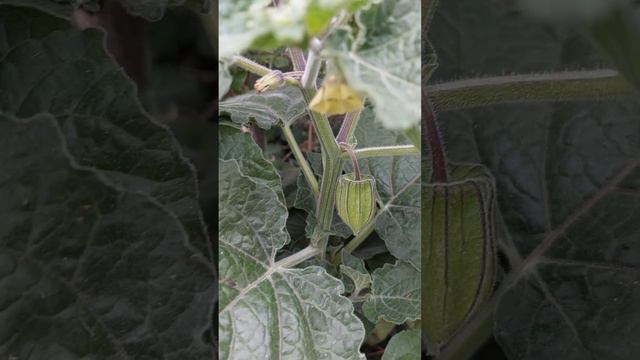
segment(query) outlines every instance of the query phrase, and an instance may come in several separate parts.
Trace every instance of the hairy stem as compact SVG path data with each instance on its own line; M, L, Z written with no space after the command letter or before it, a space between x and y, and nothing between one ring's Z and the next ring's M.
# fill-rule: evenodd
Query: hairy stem
M291 59L294 70L295 71L305 71L306 69L306 60L304 54L301 49L297 48L289 48L288 50L290 58Z
M420 155L420 150L416 147L412 145L395 145L393 146L388 146L370 147L358 149L357 148L354 152L357 158L362 159L374 157L395 156L416 155ZM343 158L345 158L349 155L345 154L344 153Z
M319 185L317 180L309 164L306 160L291 130L289 125L283 125L282 128L284 136L287 141L290 148L303 173L304 176L312 191L315 198L317 199L319 195Z
M242 56L238 55L231 57L231 64L257 75L262 76L266 75L272 70L252 60Z
M345 143L341 143L340 145L347 155L351 161L353 169L354 169L354 178L357 182L361 180L361 173L357 158L353 149L349 144Z
M309 88L316 89L316 81L322 62L321 58L319 56L319 51L321 44L319 40L315 38L311 40L307 62L304 73L301 80L301 84L302 88Z
M331 229L335 204L335 194L339 176L341 175L343 163L341 159L329 159L327 158L324 165L316 213L317 219L317 227L315 232L312 236L311 243L321 250L321 256L324 257L324 253L328 242L329 233Z
M575 101L593 99L597 100L608 99L622 95L634 95L634 88L614 70L597 70L577 71L543 74L529 74L481 78L455 81L427 86L426 90L438 111L448 111L500 104L542 101Z
M320 185L320 191L316 208L317 226L311 239L311 244L320 250L320 256L324 259L326 246L328 242L329 233L331 229L335 204L335 195L338 179L342 171L343 162L340 150L327 117L319 113L308 110L309 116L312 120L317 135L321 145L323 160L323 172ZM289 51L293 65L294 71L304 71L306 66L304 55L299 48L290 48ZM301 88L308 109L308 105L315 94L315 89L311 88Z
M349 143L350 140L354 133L356 128L359 121L362 110L354 112L350 112L345 114L340 130L335 140L339 143Z
M273 71L269 68L257 63L252 60L242 56L236 55L231 58L231 64L239 67L249 72L261 76L265 76ZM298 85L299 83L292 74L285 74L290 76L284 76L283 81L290 85Z
M319 255L319 249L311 246L309 246L287 257L280 260L274 264L274 268L289 268L293 267L298 264L303 262L316 256Z
M422 145L423 149L429 149L432 165L432 176L430 180L431 183L444 183L448 181L447 163L446 156L437 123L436 116L428 96L423 95L422 102L422 122L423 128L426 133L423 138L426 143Z

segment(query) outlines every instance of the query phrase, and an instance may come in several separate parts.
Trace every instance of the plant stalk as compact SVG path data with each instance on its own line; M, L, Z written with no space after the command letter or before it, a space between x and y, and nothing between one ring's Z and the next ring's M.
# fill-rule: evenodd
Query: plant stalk
M313 122L316 133L322 148L323 164L323 172L320 185L320 192L316 208L317 226L311 239L311 245L319 249L321 258L324 258L332 223L335 204L335 193L338 181L338 177L341 175L343 162L340 149L338 145L327 117L319 113L308 110L308 113ZM306 62L302 51L298 48L290 48L289 51L293 65L294 71L304 71L306 66ZM308 105L315 94L315 89L311 88L301 88L308 109Z
M282 125L283 134L293 154L301 169L304 176L312 191L315 198L317 199L319 195L319 185L317 180L310 165L306 160L291 130L289 125Z
M309 49L309 53L304 73L301 80L301 85L303 89L309 88L316 89L316 82L322 62L319 56L319 51L321 44L318 39L315 38L311 40Z
M307 247L287 257L280 260L274 264L274 268L290 268L295 266L300 263L319 255L319 249L311 246L307 246Z
M353 149L349 144L345 143L340 143L341 146L351 161L353 169L354 169L354 180L359 181L361 180L361 173L357 158Z
M231 58L231 64L239 67L249 72L261 76L265 76L273 71L269 68L257 63L252 60L245 57L238 55L236 55ZM299 85L299 81L291 76L284 76L283 81L290 85Z
M255 74L261 76L267 75L271 70L269 68L257 63L252 60L240 55L235 56L231 57L231 64L239 67L245 70Z
M603 69L599 70L578 71L544 74L529 74L491 77L456 81L427 86L425 91L429 94L437 111L451 111L499 104L512 103L552 101L577 101L594 99L599 100L608 99L623 95L634 96L635 89L614 70Z
M342 172L343 162L339 159L326 159L320 189L316 213L317 219L317 227L316 231L312 236L311 243L315 245L323 251L322 256L324 256L324 251L326 248L333 218L335 203L335 194L338 182L338 179Z
M412 145L396 145L392 146L388 146L370 147L353 150L355 154L358 159L362 159L374 157L395 156L418 155L420 154L420 150L416 147ZM343 157L345 160L348 155L344 153Z
M352 112L345 114L342 124L336 139L337 143L349 143L351 139L359 121L362 110Z
M345 251L348 253L352 253L357 247L363 243L370 234L374 231L375 227L375 217L359 231L343 249Z

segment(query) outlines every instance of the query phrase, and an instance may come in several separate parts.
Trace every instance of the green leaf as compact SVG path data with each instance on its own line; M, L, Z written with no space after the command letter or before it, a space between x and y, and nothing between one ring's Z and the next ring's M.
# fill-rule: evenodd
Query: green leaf
M640 67L637 60L640 56L640 46L638 42L640 35L640 10L637 3L630 1L613 1L609 2L595 1L582 1L570 0L552 1L552 5L545 1L522 0L522 7L526 14L552 23L566 25L584 34L636 88L640 88Z
M381 360L419 360L421 352L421 339L420 330L405 330L393 336L385 348L385 351Z
M254 181L260 182L271 188L275 188L281 186L281 180L280 176L272 171L272 164L263 157L262 150L256 146L250 136L229 125L223 125L218 128L219 140L218 157L222 160L234 160L240 164L242 168L248 169L252 173L256 174ZM279 195L284 203L284 194L279 194Z
M384 241L391 254L399 259L408 261L420 268L420 222L421 207L420 194L420 159L418 155L412 156L401 156L370 158L358 161L362 171L371 175L377 180L376 187L382 204L375 218L376 223L375 230ZM384 128L381 124L375 121L373 113L370 109L364 109L355 134L359 148L405 144L410 143L401 132L394 132Z
M640 122L637 103L622 101L608 101L596 103L513 105L439 114L451 161L483 162L496 177L499 207L506 224L505 235L501 240L505 252L512 253L514 269L505 279L497 294L502 296L496 308L495 336L509 358L526 359L556 358L569 359L599 358L616 359L632 359L640 348L632 338L640 329L640 287L640 252L638 246L638 196L640 172ZM492 74L515 71L539 71L600 64L603 59L574 34L539 26L520 16L514 16L513 7L490 7L471 0L454 4L441 2L431 33L442 63L435 76L439 78L455 78L476 73ZM444 19L457 19L453 24ZM474 19L483 18L481 25Z
M358 294L360 291L369 287L372 281L371 277L368 271L367 271L363 260L352 255L345 251L341 251L341 257L340 272L343 276L342 277L346 292ZM346 281L348 277L349 281Z
M103 172L105 177L119 186L149 194L174 211L190 234L192 243L210 259L212 250L205 233L197 199L197 187L193 168L182 155L178 145L169 130L155 123L143 112L137 99L135 86L105 52L103 33L98 31L75 32L67 22L30 9L3 6L0 15L0 22L6 24L1 34L6 41L0 44L0 109L18 117L27 117L44 112L51 113L58 121L68 144L68 150L80 165L93 167Z
M637 60L640 56L640 45L637 40L640 39L640 12L638 7L629 3L621 2L612 7L606 16L597 20L584 25L585 31L590 39L596 46L611 62L629 82L634 85L636 89L640 89L640 67Z
M154 123L142 110L136 98L135 87L105 52L102 32L93 31L77 32L64 20L27 8L0 6L0 108L5 115L2 148L5 179L0 188L16 201L2 203L16 216L7 216L0 243L2 255L14 257L28 251L19 262L29 262L24 269L43 281L34 288L55 294L55 314L65 309L65 317L37 315L46 305L39 302L42 297L20 298L20 288L10 286L1 292L15 306L3 313L13 319L0 322L0 333L25 336L0 350L20 353L30 348L29 337L42 346L41 358L49 359L52 352L61 351L63 357L73 359L89 352L97 354L129 354L133 357L152 352L154 357L199 358L211 356L212 346L202 343L204 331L209 328L215 288L211 249L200 214L194 170L182 155L176 141L167 129ZM16 286L24 286L28 278L15 277L13 262L2 262L8 266L1 275L13 277ZM39 322L52 329L46 340L39 340L45 333ZM24 141L14 142L15 131L22 132ZM86 220L94 229L73 225ZM33 120L22 120L37 114L48 114ZM182 289L168 294L165 289ZM19 314L33 314L33 320ZM170 303L172 311L162 307ZM73 197L85 200L74 203ZM27 185L25 177L34 179ZM40 135L27 136L32 131Z
M394 264L386 264L381 268L376 269L372 274L372 284L371 293L364 304L362 308L365 315L369 320L375 323L381 318L389 322L397 324L401 324L408 320L417 320L421 318L421 310L420 306L421 298L420 271L408 262L398 261Z
M354 315L352 302L340 295L344 292L343 284L320 267L312 266L301 269L286 268L275 262L276 252L290 240L286 230L287 208L283 201L282 186L270 184L270 178L278 175L272 165L256 166L263 161L259 158L249 167L249 155L242 161L232 160L220 160L219 194L220 286L219 338L221 359L257 359L272 358L291 359L331 357L335 359L347 359L362 358L359 349L364 337L364 328L361 321ZM230 147L232 142L237 146L258 148L255 144L238 145L234 137L222 136L222 147ZM254 150L247 149L247 153L255 154ZM263 178L269 172L269 178ZM256 342L256 335L261 340Z
M269 129L271 126L291 123L307 113L305 101L299 88L292 86L287 86L279 89L267 91L263 93L249 93L233 97L219 103L219 113L229 115L232 121L243 125L253 120L260 128Z
M421 16L422 15L421 41L422 53L421 61L422 81L422 87L426 86L436 68L437 70L438 62L437 55L428 37L429 35L429 29L438 5L439 0L426 0L426 5L423 1Z
M385 0L357 14L358 32L350 49L344 49L343 41L329 40L331 48L326 50L326 55L334 59L350 86L366 95L374 104L377 118L389 129L406 129L418 123L420 118L421 85L420 78L421 66L420 3L413 0ZM335 36L345 36L340 31Z
M601 355L613 359L625 359L624 354L636 353L640 349L633 346L628 334L640 330L636 325L640 319L640 307L637 300L640 295L638 288L640 259L636 240L640 234L636 225L640 218L637 208L639 184L636 179L640 173L639 142L640 124L637 106L612 102L600 107L586 103L554 107L548 116L537 119L528 126L522 126L511 136L518 136L532 146L526 149L516 145L510 156L513 161L526 153L537 154L528 165L504 171L497 180L503 195L501 208L520 253L525 257L523 268L514 274L513 285L500 302L496 321L498 338L509 353L547 354L567 358ZM491 142L504 142L503 137L494 134L509 125L502 121L490 121L480 134L484 149L497 155L501 152L486 141L487 130L493 134ZM518 340L522 330L516 330L515 322L530 324L529 330L547 327L550 320L555 324L550 331L536 337L532 343L524 344ZM487 161L490 167L496 169L496 158ZM612 329L603 336L602 328ZM556 339L551 344L546 336Z
M2 218L0 222L0 332L0 358L50 359L54 356L71 360L89 357L110 358L136 358L148 356L170 359L200 359L213 356L213 348L201 335L210 328L212 298L215 284L211 265L190 245L190 236L172 210L149 195L117 186L99 170L81 165L69 154L67 142L57 119L47 113L28 119L20 119L0 114L0 160L2 171L0 190Z

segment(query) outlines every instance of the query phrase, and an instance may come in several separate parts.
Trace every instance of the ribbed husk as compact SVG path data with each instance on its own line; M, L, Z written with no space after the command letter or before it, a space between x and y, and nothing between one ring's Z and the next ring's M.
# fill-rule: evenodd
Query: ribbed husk
M446 183L422 184L422 300L423 332L432 353L436 353L454 335L473 313L491 294L494 282L496 265L495 222L495 187L493 178L487 169L479 165L450 165L450 181Z
M336 191L336 207L338 214L343 221L350 227L355 235L368 223L373 219L376 210L375 201L375 187L376 183L373 177L366 175L362 175L360 180L354 180L354 173L342 175L339 179Z

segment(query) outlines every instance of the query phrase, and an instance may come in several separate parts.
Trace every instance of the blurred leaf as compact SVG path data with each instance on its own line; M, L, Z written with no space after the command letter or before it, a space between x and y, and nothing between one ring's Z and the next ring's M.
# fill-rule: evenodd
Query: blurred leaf
M617 6L607 16L595 22L586 25L586 30L589 37L596 45L610 60L613 64L628 81L633 84L636 88L640 88L640 12L637 7L627 6Z
M349 50L344 48L344 39L328 41L330 48L325 51L326 55L333 58L351 87L367 96L373 102L377 117L388 129L406 129L419 122L421 112L420 107L421 38L420 31L420 3L413 0L384 0L356 14L358 27L354 42ZM345 37L344 32L337 32L335 36Z
M359 6L366 5L368 1L360 0L337 1L329 0L303 0L283 2L277 7L270 7L271 0L220 0L219 5L219 27L220 41L219 56L223 58L240 53L248 49L271 50L282 46L293 45L301 45L304 40L325 28L331 18L343 10L353 11Z
M228 92L233 80L228 68L228 66L225 61L218 61L218 88L219 100L223 98Z
M594 44L629 81L637 87L640 87L640 35L640 10L637 3L628 0L612 1L582 0L561 0L557 1L545 0L520 0L521 6L527 15L544 20L553 24L571 28L581 32L589 38Z

